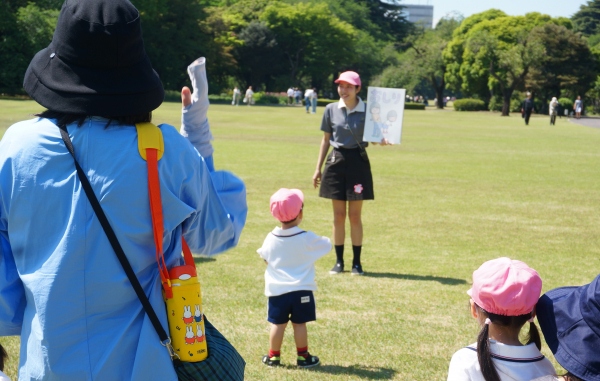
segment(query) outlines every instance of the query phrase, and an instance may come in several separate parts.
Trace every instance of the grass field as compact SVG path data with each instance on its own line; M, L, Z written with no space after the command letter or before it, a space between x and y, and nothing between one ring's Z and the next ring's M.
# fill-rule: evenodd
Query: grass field
M450 359L454 351L475 341L479 328L468 313L468 290L473 271L484 261L502 256L523 260L540 273L545 291L559 286L588 284L600 271L600 130L571 124L562 118L551 128L546 117L534 117L527 128L518 114L506 117L488 113L461 113L449 111L406 111L402 146L369 148L374 178L376 200L364 204L363 219L365 230L363 257L364 277L351 277L348 272L335 277L327 274L336 259L333 252L317 262L317 322L309 324L309 350L322 358L322 365L311 370L300 370L290 366L269 370L259 362L268 349L268 329L263 275L265 267L255 251L276 222L269 213L269 196L281 187L300 188L306 193L303 228L331 237L332 210L330 201L319 198L311 183L322 135L319 131L321 108L317 115L308 115L300 108L271 107L235 108L224 105L211 106L209 117L215 139L215 167L233 171L247 183L249 208L248 221L238 247L214 259L198 259L207 316L238 349L247 362L246 373L247 380L445 380ZM32 101L0 101L0 135L9 125L41 109ZM180 105L166 102L154 115L156 123L179 124ZM12 357L7 374L16 378L19 339L2 338ZM292 333L287 331L282 352L285 364L296 363ZM350 241L347 233L346 258L350 259ZM554 361L549 350L545 346L543 352Z

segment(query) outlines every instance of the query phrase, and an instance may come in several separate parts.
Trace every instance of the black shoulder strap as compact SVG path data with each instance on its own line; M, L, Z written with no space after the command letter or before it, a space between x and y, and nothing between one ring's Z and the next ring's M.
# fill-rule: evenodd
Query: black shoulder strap
M74 160L78 176L87 197L112 247L144 309L156 331L162 344L168 348L171 353L170 338L162 326L157 316L135 274L98 200L87 177L75 158L74 149L67 130L66 126L59 126L62 139Z
M346 107L343 107L343 112L345 119L345 128L347 128L350 132L352 136L356 142L360 150L365 150L365 149L358 140L354 134L351 127L350 126L348 120L348 116L347 112Z

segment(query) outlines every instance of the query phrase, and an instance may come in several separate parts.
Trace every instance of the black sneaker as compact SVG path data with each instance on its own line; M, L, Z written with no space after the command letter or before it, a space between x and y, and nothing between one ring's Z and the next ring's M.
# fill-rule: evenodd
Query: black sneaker
M280 357L269 357L269 355L266 355L262 357L262 363L266 365L271 367L280 366Z
M320 359L316 356L312 356L309 352L306 358L302 356L298 356L297 361L297 366L299 367L306 368L315 366L320 364Z
M332 275L336 275L342 273L344 270L344 264L339 262L337 262L334 266L329 272Z
M351 275L364 275L364 273L361 265L359 264L352 266Z

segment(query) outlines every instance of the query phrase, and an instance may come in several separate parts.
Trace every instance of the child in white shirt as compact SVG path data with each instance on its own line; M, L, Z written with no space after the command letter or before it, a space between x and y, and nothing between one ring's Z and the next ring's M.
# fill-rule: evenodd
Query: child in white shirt
M539 299L543 283L537 272L529 267L525 263L507 258L499 258L485 263L473 273L473 287L466 293L470 296L471 313L482 328L477 342L457 351L453 356L449 368L448 381L506 381L510 380L527 381L548 375L554 375L555 371L550 361L541 354L541 340L533 319L535 315L535 306ZM519 334L522 327L526 322L530 322L528 343L524 346L519 339Z
M267 264L265 275L265 295L269 297L268 308L268 321L272 323L270 335L270 349L268 355L263 356L262 361L266 366L280 366L280 350L288 320L292 321L297 349L297 366L302 367L311 367L319 364L319 357L309 355L306 322L316 321L316 307L313 293L316 289L314 262L331 251L332 246L329 238L318 236L312 232L303 230L298 227L303 217L303 193L299 190L282 188L270 198L271 214L281 222L281 228L277 227L267 236L261 248L257 251Z

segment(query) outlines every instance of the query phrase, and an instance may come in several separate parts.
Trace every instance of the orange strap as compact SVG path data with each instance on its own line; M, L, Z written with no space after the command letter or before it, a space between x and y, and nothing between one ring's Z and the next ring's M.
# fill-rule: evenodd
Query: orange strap
M157 149L150 148L146 148L146 157L148 172L148 185L150 202L150 206L153 225L153 231L156 248L156 255L162 284L165 291L165 299L172 299L172 290L168 271L164 260L163 249L163 239L164 229L160 187L158 170ZM185 240L182 235L182 248L186 265L190 265L195 268L194 260L190 250Z
M159 179L157 163L157 149L146 148L146 157L148 172L148 185L150 202L150 206L153 225L153 232L156 249L157 260L162 284L165 291L165 297L168 299L172 298L172 291L168 271L164 260L163 249L163 237L164 229Z

